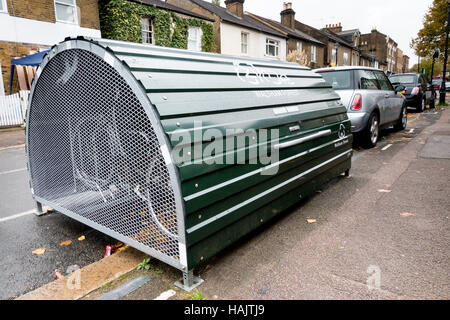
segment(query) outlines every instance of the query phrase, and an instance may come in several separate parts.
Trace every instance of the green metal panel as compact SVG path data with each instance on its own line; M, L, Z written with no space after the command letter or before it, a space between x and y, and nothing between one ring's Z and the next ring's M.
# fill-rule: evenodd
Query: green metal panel
M190 270L249 232L292 206L327 181L350 169L352 137L348 118L338 96L320 75L296 64L272 60L255 59L196 52L101 39L89 40L73 40L64 50L71 50L74 42L88 42L87 47L94 52L96 47L103 48L122 64L114 67L127 69L131 73L138 88L143 92L170 144L169 151L189 152L186 161L176 162L178 181L172 181L180 191L184 231L180 230L185 247L187 261L180 263ZM227 133L229 129L253 130L258 133L263 129L278 130L279 138L271 135L268 143L272 153L275 146L325 132L329 133L314 139L280 149L277 162L278 172L274 175L261 175L268 165L258 161L254 164L221 163L220 160L235 159L240 156L250 163L252 151L262 150L266 144L259 141L255 144L247 138L241 148L227 146L228 139L235 139L235 135ZM210 147L212 143L221 143L223 151L213 155L209 160L219 160L212 164L206 164L201 152ZM207 130L214 130L224 136L217 142L203 137ZM173 134L184 132L191 140L185 143L172 139Z

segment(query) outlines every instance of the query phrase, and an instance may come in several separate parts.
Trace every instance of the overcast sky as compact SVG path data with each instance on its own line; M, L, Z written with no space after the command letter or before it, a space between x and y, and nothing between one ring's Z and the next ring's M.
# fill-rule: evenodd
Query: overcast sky
M317 28L323 28L327 24L335 24L341 22L344 30L357 28L363 33L369 33L374 26L381 32L391 37L398 43L399 47L404 53L410 57L410 67L417 62L417 57L409 46L411 39L416 37L423 24L423 17L434 0L245 0L244 6L244 10L269 18L280 21L280 13L283 7L283 2L292 2L294 11L296 12L296 19ZM224 6L224 1L222 0L220 5Z

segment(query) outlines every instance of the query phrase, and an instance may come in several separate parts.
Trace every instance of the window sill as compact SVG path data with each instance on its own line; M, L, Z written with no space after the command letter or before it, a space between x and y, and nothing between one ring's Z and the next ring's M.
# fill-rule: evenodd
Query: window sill
M79 26L80 25L76 22L73 22L60 20L56 20L55 19L56 23L61 23L66 24Z

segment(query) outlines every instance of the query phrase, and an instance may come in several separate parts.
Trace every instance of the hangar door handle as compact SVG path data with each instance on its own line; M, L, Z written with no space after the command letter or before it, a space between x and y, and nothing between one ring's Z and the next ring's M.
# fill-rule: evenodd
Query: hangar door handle
M326 136L331 135L331 129L327 129L329 130L323 130L311 135L294 140L279 144L275 145L274 144L274 149L283 149L292 146L307 142L318 138Z

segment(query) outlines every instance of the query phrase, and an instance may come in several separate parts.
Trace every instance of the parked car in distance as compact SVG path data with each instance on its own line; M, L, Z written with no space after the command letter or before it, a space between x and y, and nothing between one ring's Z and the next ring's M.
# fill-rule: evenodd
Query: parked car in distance
M394 125L396 130L401 130L405 129L407 124L406 101L404 96L398 92L405 90L404 86L400 85L395 89L383 71L374 68L354 66L343 66L345 67L325 68L315 70L315 72L320 74L333 88L341 96L341 101L347 109L348 116L351 121L351 125L352 131L356 136L360 136L364 145L370 148L376 146L379 136L379 130L383 127Z
M407 106L415 108L419 112L424 111L426 105L430 104L433 99L434 103L435 96L432 91L432 88L428 85L425 77L423 74L415 73L407 73L403 74L398 74L394 75L389 78L391 82L394 86L398 85L402 85L406 87L404 94L407 102Z
M439 92L441 84L442 84L442 80L438 79L433 79L432 82L432 84L436 92Z
M450 81L448 81L445 83L446 87L446 92L449 92L450 90Z

